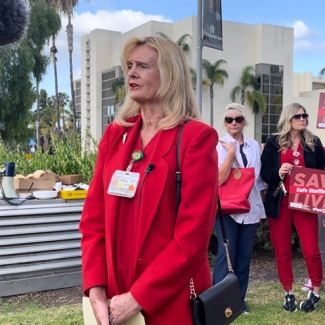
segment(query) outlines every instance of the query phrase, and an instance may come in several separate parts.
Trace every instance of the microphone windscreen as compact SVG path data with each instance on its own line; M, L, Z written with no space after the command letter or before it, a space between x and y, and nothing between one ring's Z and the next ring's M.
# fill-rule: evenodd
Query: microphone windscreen
M0 46L5 45L19 41L25 34L25 30L28 22L28 9L25 0L1 0L0 3Z

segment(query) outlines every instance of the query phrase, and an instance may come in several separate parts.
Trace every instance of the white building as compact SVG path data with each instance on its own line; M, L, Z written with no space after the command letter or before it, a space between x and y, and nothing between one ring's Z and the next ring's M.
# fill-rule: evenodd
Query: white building
M325 132L316 128L316 117L320 92L325 92L325 78L312 77L312 73L294 74L293 69L293 52L294 32L292 28L264 24L252 25L223 21L223 51L203 47L203 57L213 63L220 59L226 60L227 64L221 67L227 71L229 76L222 89L214 85L214 126L222 137L225 131L222 125L224 109L230 101L229 96L232 88L237 85L242 68L248 65L254 66L256 74L261 80L261 91L267 98L267 113L262 117L260 113L253 116L248 107L247 112L249 125L245 131L246 136L254 138L263 143L271 133L276 132L276 125L283 106L292 102L298 102L307 108L310 118L310 130L320 136L325 144ZM174 23L170 23L151 21L123 34L119 32L97 29L82 37L81 46L81 99L81 128L83 139L87 129L96 140L100 139L106 126L112 119L114 112L114 97L110 90L110 84L112 80L122 75L120 64L120 56L124 44L130 37L154 35L158 32L163 32L175 41L181 36L188 33L193 37L187 40L190 46L190 51L187 57L189 65L196 70L196 16L192 16ZM210 118L209 112L210 106L209 89L202 89L202 110L203 120L208 123Z

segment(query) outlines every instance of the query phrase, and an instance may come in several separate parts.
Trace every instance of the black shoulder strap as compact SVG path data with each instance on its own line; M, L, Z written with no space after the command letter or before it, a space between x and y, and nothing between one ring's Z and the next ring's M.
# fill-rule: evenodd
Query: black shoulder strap
M176 155L177 155L176 159L177 159L176 181L176 211L175 215L177 219L179 206L181 198L180 192L181 184L180 160L181 137L184 126L186 123L192 121L190 120L186 120L180 127L178 137ZM219 197L218 198L218 216L220 219L221 227L223 238L223 240L224 244L228 243L224 222L223 218L221 205Z
M226 232L224 223L224 219L223 218L221 205L219 195L218 198L218 212L217 217L221 218L220 219L221 230L222 232L223 242L224 244L228 243L228 241Z
M191 121L192 120L185 120L183 124L181 124L178 135L177 147L176 152L177 169L176 172L176 211L175 215L177 218L179 206L181 197L180 196L181 179L180 164L180 157L181 141L181 137L183 129L185 124Z

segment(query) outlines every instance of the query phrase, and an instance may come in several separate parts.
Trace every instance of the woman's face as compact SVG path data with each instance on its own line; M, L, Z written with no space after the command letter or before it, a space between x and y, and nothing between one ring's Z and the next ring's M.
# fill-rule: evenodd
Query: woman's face
M293 118L292 116L290 123L291 121L291 129L297 131L302 131L306 129L307 125L307 118L303 118L302 115L300 118L296 118L300 116L297 115L300 115L305 114L305 111L301 108L300 107L296 113L295 114Z
M135 101L140 104L146 103L146 104L150 103L154 101L161 84L160 79L160 75L158 67L158 54L155 50L144 44L136 47L131 52L127 61L128 73L127 72L128 88L131 99Z
M237 136L242 134L243 133L243 129L246 124L245 118L238 112L234 109L230 109L227 113L224 122L226 128L228 133L232 136ZM234 119L237 118L237 121Z

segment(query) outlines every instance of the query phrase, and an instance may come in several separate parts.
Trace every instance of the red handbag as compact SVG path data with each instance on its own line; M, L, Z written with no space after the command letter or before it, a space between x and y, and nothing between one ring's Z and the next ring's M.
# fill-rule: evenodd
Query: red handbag
M243 168L238 168L232 169L228 180L224 184L219 186L219 196L222 208L223 215L227 215L244 213L248 213L250 210L250 204L248 198L249 196L255 181L255 171L253 167ZM238 161L235 161L236 165L239 166Z

